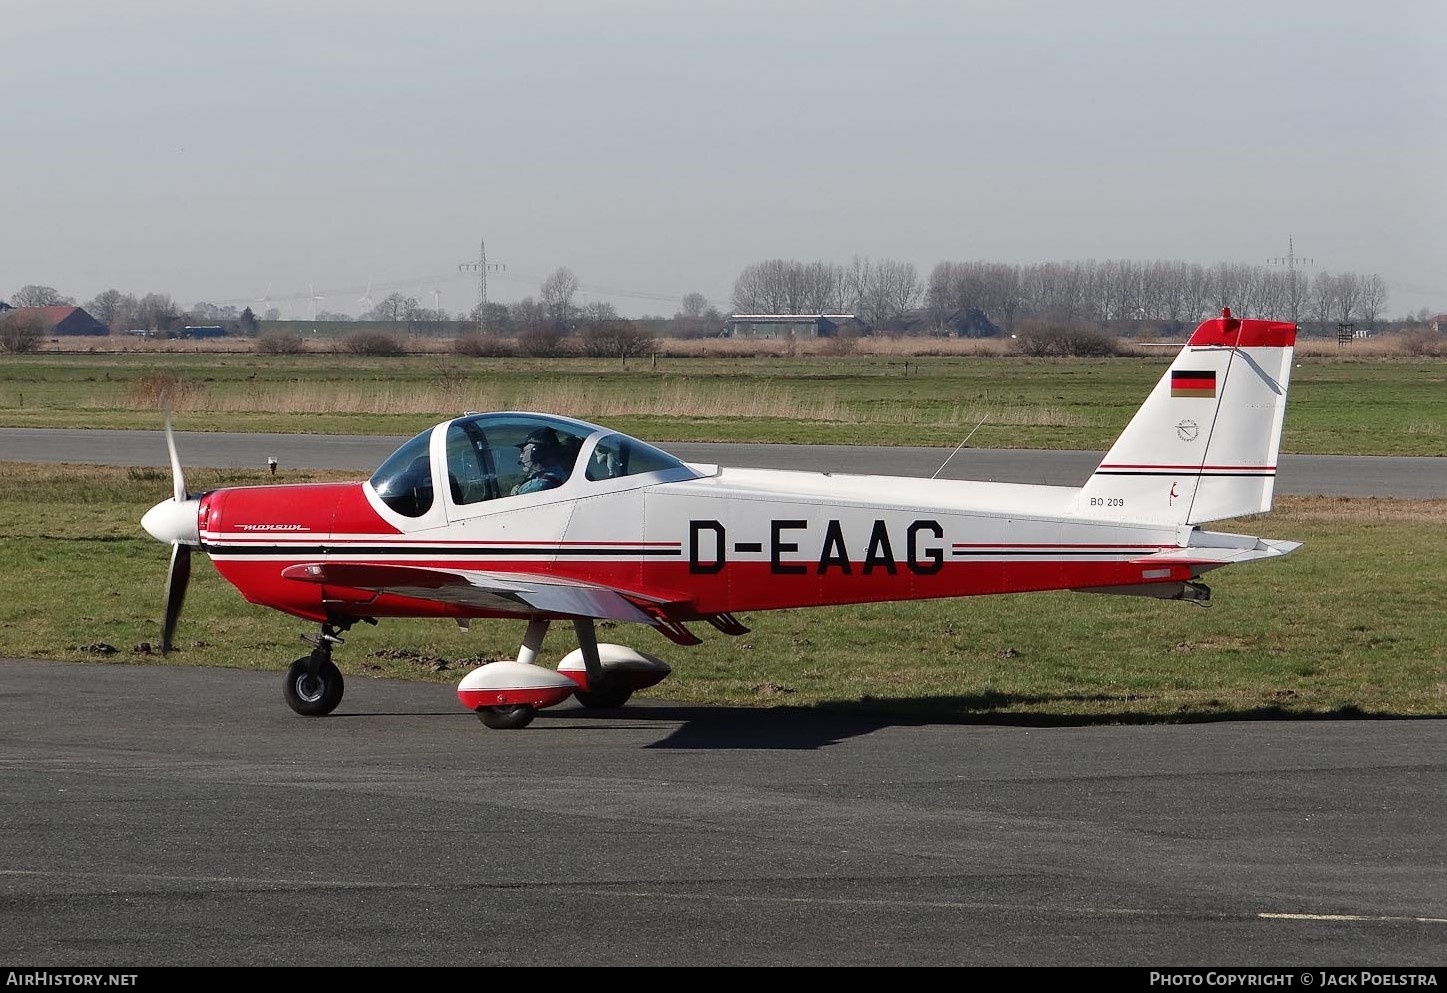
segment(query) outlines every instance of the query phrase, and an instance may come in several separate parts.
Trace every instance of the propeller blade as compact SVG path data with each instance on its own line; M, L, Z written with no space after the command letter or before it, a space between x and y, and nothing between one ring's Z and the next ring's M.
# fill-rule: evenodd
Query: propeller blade
M181 542L175 542L172 546L172 554L166 584L165 608L161 644L161 652L166 653L173 649L173 639L188 586L191 566L191 547Z
M174 440L171 422L171 414L169 398L164 400L165 416L165 432L173 476L173 497L178 503L189 499L183 473Z

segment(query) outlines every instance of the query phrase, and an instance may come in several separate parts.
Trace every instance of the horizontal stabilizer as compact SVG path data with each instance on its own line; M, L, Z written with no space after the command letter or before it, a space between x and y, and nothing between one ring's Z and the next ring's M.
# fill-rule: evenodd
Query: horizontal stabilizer
M1134 565L1204 564L1217 565L1235 564L1288 554L1301 546L1300 542L1265 539L1257 539L1253 547L1205 547L1191 546L1163 551L1131 560Z

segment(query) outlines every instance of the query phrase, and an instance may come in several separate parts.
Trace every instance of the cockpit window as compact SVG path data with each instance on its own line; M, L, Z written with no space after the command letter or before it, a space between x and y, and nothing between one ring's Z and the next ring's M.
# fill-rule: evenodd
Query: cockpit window
M586 471L586 478L594 481L681 467L684 463L665 452L621 434L613 434L601 439L595 447Z
M536 492L562 485L571 475L585 436L568 423L540 416L491 414L459 418L449 425L446 438L448 482L454 504L465 505L502 497Z
M429 450L432 431L429 429L410 440L394 452L371 477L371 484L385 504L395 512L408 517L420 517L432 507L434 496Z

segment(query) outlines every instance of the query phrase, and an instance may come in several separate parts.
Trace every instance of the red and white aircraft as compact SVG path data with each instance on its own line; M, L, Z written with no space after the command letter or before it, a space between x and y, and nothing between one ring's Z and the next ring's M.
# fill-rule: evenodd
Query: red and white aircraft
M189 575L191 549L199 546L246 599L321 624L312 652L290 664L284 698L301 715L329 714L343 697L343 680L331 653L349 627L387 617L514 618L527 622L517 660L484 664L460 681L457 695L490 728L522 728L542 709L574 696L586 706L615 708L671 671L657 657L595 640L594 623L601 619L648 624L681 646L700 643L686 625L702 621L729 635L745 633L737 614L783 608L1065 589L1202 601L1210 595L1200 576L1221 566L1287 554L1300 543L1201 530L1202 523L1270 510L1296 330L1293 324L1233 317L1229 310L1199 326L1096 470L1081 487L730 468L686 463L649 444L581 420L530 412L470 413L435 426L402 445L366 482L251 486L189 494L166 418L175 494L144 515L145 530L173 547L161 646L170 650ZM550 488L513 493L524 476L525 440L556 441ZM534 663L550 623L571 621L579 645L553 672Z

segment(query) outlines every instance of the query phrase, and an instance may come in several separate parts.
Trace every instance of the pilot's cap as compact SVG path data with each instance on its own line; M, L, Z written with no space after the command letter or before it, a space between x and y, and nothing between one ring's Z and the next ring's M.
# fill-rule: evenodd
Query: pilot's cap
M556 449L561 447L561 442L554 429L545 427L532 430L516 447L521 449L530 444L534 445L540 449Z

